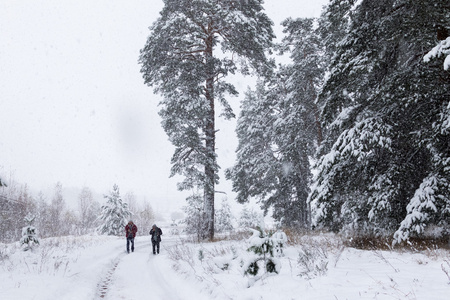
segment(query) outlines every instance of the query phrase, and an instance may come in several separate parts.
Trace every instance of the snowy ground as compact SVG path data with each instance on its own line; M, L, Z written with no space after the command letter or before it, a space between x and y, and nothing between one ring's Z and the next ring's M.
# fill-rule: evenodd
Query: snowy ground
M177 236L169 236L170 229L164 229L161 254L154 256L151 252L149 236L136 237L136 251L126 255L124 238L93 236L56 238L41 240L41 245L32 252L20 250L18 244L0 244L0 300L78 299L135 299L170 300L193 299L199 300L216 299L258 300L265 299L450 299L450 252L445 250L433 250L417 253L391 251L363 251L345 247L335 238L328 236L305 237L300 246L285 247L284 256L278 258L281 266L280 274L265 276L258 280L243 275L241 264L250 255L246 250L249 245L247 241L224 241L213 243L195 244L184 241Z

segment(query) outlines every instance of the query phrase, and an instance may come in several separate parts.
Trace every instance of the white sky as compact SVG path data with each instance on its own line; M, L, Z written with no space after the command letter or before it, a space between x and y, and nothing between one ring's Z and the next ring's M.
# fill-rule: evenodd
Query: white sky
M173 149L160 125L160 119L157 114L159 98L143 83L138 62L139 50L143 47L149 33L148 28L156 19L163 5L162 0L63 0L24 0L20 1L0 0L0 176L7 180L12 172L16 182L25 183L34 191L53 189L58 180L66 188L87 186L101 194L109 193L115 183L119 185L122 194L131 191L152 201L184 203L184 195L176 190L176 183L180 178L169 179L170 161ZM318 16L321 8L328 0L265 0L266 12L276 25L276 31L281 35L279 23L287 17ZM234 122L224 123L220 121L217 145L222 171L234 163L234 151L237 144L234 133ZM229 200L233 200L230 183L221 175L221 184L217 189L227 192ZM243 91L247 86L247 82L241 82L238 87Z

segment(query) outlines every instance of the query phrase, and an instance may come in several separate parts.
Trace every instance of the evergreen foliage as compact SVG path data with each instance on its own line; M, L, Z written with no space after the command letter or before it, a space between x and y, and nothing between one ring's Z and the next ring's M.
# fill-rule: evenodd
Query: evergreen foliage
M221 206L220 208L216 210L215 225L215 231L219 233L233 230L232 220L233 216L232 215L230 206L227 201L227 198L223 198L222 201Z
M329 69L330 74L319 96L323 126L326 130L323 143L318 151L317 173L310 197L317 211L316 224L338 231L348 229L379 234L389 234L398 229L396 236L397 241L408 239L411 234L420 235L428 225L436 225L448 234L448 222L450 203L449 185L450 139L444 123L448 116L450 74L443 69L441 64L435 62L423 63L424 49L433 49L436 27L450 27L448 15L449 1L405 1L384 0L375 2L362 0L356 8L349 5L354 1L333 1L334 6L329 6L329 10L341 5L346 7L340 15L341 22L329 11L325 15L325 23L347 24L345 33L340 40Z
M238 226L241 228L254 228L252 229L260 228L262 225L262 216L256 212L253 208L251 209L250 209L246 206L245 205L243 209L241 212L238 222Z
M88 187L84 187L81 191L78 197L79 218L78 229L80 234L86 234L90 232L94 228L98 227L98 216L101 208L99 203L94 200L92 192Z
M204 231L205 222L204 221L204 215L203 206L204 208L203 197L199 194L193 194L186 199L187 205L182 208L186 216L183 222L186 226L185 230L187 234L194 235L199 242L202 238L202 235Z
M178 186L181 191L196 188L203 189L204 196L205 230L202 237L212 239L214 235L214 188L218 180L218 166L216 157L215 134L216 102L222 106L221 116L228 118L234 117L231 107L225 97L229 95L238 95L233 85L225 81L225 76L239 72L249 74L251 68L263 73L268 65L264 51L270 47L273 38L272 23L263 11L262 0L201 0L197 1L183 0L165 0L161 16L150 28L151 32L140 56L141 69L145 82L163 96L160 113L163 127L175 147L175 152L172 158L172 166L171 175L180 174L184 176L184 180ZM214 53L221 49L220 55Z
M0 196L0 229L2 233L0 237L0 240L4 242L10 242L19 240L21 238L22 234L21 228L23 227L23 221L29 213L36 214L36 206L33 197L32 197L26 184L20 187L16 186L15 182L13 182L7 187L3 187Z
M102 234L121 236L124 234L124 229L128 222L131 217L131 213L128 208L128 204L123 202L121 198L118 185L115 184L112 190L109 195L104 196L107 200L106 204L101 207L102 211L100 218L102 224L97 230Z
M0 242L5 243L11 243L15 241L19 241L22 237L23 220L29 215L34 216L33 226L39 229L39 239L69 235L81 235L96 232L100 223L100 205L88 188L83 188L79 196L78 211L66 207L61 183L57 183L49 202L43 192L39 192L36 196L32 194L26 184L22 185L18 183L11 177L8 182L8 186L5 186L0 189L0 231L3 233L0 236ZM61 210L57 215L56 211L57 209Z
M311 176L309 157L313 155L316 145L322 140L322 131L318 116L318 109L315 103L317 92L323 79L323 67L319 34L314 28L314 19L289 19L282 23L287 34L279 48L281 53L290 52L293 63L287 66L280 66L279 70L259 82L255 91L248 91L244 100L236 131L239 142L236 165L226 171L227 178L233 180L233 190L238 193L237 200L241 203L248 202L250 198L257 198L266 214L271 208L273 212L272 217L285 226L300 228L310 228L310 211L307 201Z
M39 240L37 236L37 232L36 228L32 225L36 217L30 214L29 213L24 219L27 224L27 226L22 228L22 237L20 240L20 244L25 247L22 249L25 251L31 250L34 245L39 245Z
M64 220L64 216L66 203L62 191L62 182L57 182L54 188L54 194L51 202L49 214L50 221L49 227L47 228L49 236L54 236L67 235L71 234L70 230L65 230L66 228Z
M255 256L243 264L244 271L244 275L248 275L257 276L262 266L265 273L274 273L278 274L280 270L281 266L278 260L274 257L274 253L276 242L272 239L270 234L265 233L260 227L258 230L253 230L253 235L250 239L250 246L247 251L255 253Z

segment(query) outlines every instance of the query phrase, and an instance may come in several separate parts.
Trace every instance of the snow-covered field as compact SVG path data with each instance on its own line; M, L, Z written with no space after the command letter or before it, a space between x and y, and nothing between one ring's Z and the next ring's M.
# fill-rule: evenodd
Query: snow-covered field
M150 299L154 300L207 299L231 299L244 300L279 299L450 299L450 254L448 250L435 249L422 252L374 251L364 251L344 247L338 239L332 236L304 236L298 245L285 247L283 256L277 257L281 269L278 275L263 275L257 280L253 277L244 276L241 266L252 254L245 250L250 246L248 239L197 244L191 243L177 235L169 236L170 228L163 228L164 235L159 256L151 254L151 244L148 236L137 236L135 253L125 254L125 238L98 236L66 237L41 240L41 245L32 251L23 252L17 244L0 244L0 300L53 299Z

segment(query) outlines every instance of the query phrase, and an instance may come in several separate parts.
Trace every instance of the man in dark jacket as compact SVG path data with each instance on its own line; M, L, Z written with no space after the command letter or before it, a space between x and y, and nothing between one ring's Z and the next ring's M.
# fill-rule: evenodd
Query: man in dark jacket
M161 240L162 230L154 224L152 227L152 228L149 233L151 236L152 245L153 253L154 254L158 253L159 255L160 249L160 244ZM155 250L156 247L156 252Z
M127 251L129 254L130 250L130 242L131 244L131 251L134 252L134 239L136 235L137 230L138 230L136 225L130 220L126 226L125 227L126 236L127 242Z

